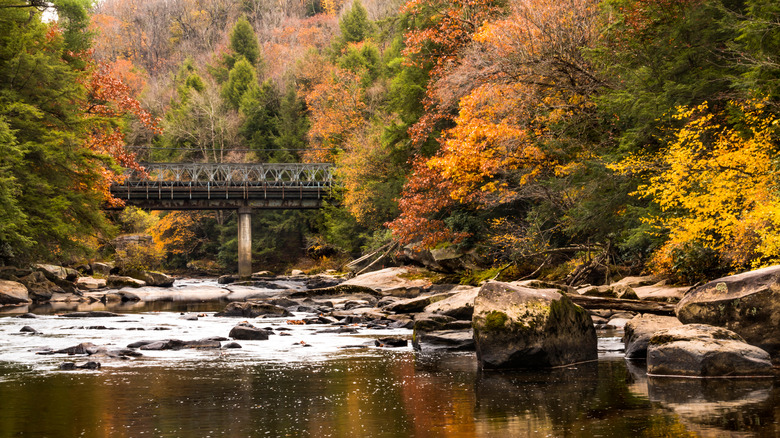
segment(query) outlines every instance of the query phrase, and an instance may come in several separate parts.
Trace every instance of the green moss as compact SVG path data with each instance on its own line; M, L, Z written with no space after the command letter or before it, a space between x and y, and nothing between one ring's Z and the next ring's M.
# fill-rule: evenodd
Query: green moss
M509 319L505 313L497 311L491 311L485 316L484 329L487 331L496 331L504 328L506 324Z
M398 277L407 280L427 280L435 284L439 284L444 277L444 275L425 270L420 269L411 271L398 275Z
M670 343L679 340L677 337L670 335L660 335L656 334L650 339L649 344L652 345L661 345Z
M463 285L469 285L476 286L480 284L484 281L490 280L494 278L499 274L500 268L496 267L490 269L479 271L470 271L466 274L461 277L459 283Z

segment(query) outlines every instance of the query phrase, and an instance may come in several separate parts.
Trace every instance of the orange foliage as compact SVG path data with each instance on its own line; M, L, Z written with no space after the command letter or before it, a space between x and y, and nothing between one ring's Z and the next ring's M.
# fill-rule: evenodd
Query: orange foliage
M402 244L420 241L424 247L432 247L443 241L458 241L467 236L464 234L453 233L442 220L435 217L456 204L449 195L453 190L453 185L451 181L444 178L441 173L431 168L424 159L417 159L413 164L413 172L409 180L404 186L399 204L401 213L399 217L387 225Z
M136 155L126 149L122 124L122 119L127 116L134 116L147 128L156 133L160 133L159 120L142 108L138 100L133 97L130 89L109 65L89 60L88 69L89 76L86 80L87 98L82 104L88 128L88 133L85 146L96 153L109 156L125 167L137 170L142 170L136 159ZM110 184L122 180L123 176L105 168L102 172L103 181L99 186L108 204L121 205L121 201L110 196ZM120 68L125 68L127 64L119 63Z
M151 230L151 234L158 249L167 253L171 254L188 256L196 250L206 240L197 229L202 218L210 217L214 216L214 212L193 212L178 211L167 213L159 219Z
M313 150L307 151L305 159L312 162L332 162L337 149L342 147L350 134L364 124L364 114L366 107L364 100L365 92L360 85L360 78L353 73L334 66L328 66L324 76L305 95L306 102L310 110L311 127L308 133Z
M303 19L292 17L288 17L277 27L270 31L263 45L263 56L266 67L265 76L282 80L286 74L295 69L296 63L307 58L307 53L312 50L321 51L328 47L338 26L336 17L320 14L313 17Z
M426 24L419 29L410 30L405 36L405 48L403 53L408 65L431 69L430 74L431 80L427 88L424 102L425 112L418 122L410 128L410 135L415 144L420 145L424 142L439 123L449 120L452 115L445 109L439 107L435 83L450 68L459 61L458 57L462 49L471 43L472 36L483 23L500 15L504 11L491 0L458 0L454 1L432 0L411 0L403 6L401 12L423 18Z
M512 3L509 16L486 22L472 32L471 47L461 51L466 57L454 61L455 51L463 42L468 28L459 28L447 37L429 29L411 35L407 40L419 45L423 41L435 41L454 53L445 56L454 67L437 66L433 69L444 74L428 91L443 99L459 101L459 113L453 120L455 126L444 131L440 140L441 148L432 158L415 166L413 175L404 190L400 204L402 216L390 224L397 237L405 240L422 238L429 244L436 244L447 234L441 221L428 221L461 204L479 208L506 202L528 195L530 185L545 176L563 177L577 167L561 165L588 154L580 140L567 138L564 131L587 119L594 106L588 97L601 86L581 51L596 39L596 0L535 0ZM414 129L430 130L432 121L447 114L429 112ZM485 3L469 2L468 6L483 5L483 16L493 17L499 13Z

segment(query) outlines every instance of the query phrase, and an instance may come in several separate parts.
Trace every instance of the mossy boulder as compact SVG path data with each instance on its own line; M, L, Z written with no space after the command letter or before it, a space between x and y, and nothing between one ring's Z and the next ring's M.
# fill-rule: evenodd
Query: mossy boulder
M548 368L597 359L597 345L596 332L591 318L583 308L573 303L566 295L555 289L533 289L501 282L489 282L482 286L475 300L472 322L478 361L481 368L488 369Z
M748 343L767 351L773 358L774 363L780 363L780 265L717 279L693 289L685 295L676 308L677 317L684 324L698 323L727 328L742 336Z
M774 373L769 354L760 348L748 344L737 333L723 328L702 324L689 324L657 331L650 339L647 351L647 371L649 375L698 377L725 377L770 376Z

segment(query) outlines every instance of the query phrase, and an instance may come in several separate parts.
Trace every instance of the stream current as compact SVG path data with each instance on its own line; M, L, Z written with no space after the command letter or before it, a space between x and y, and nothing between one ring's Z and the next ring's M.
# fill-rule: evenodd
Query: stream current
M316 333L333 326L287 324L288 320L313 316L300 313L291 318L252 319L252 325L274 329L267 341L239 341L241 349L190 349L141 352L143 356L125 360L100 357L100 370L59 371L60 364L69 361L80 363L95 359L78 356L36 354L45 349L58 350L86 342L118 349L140 340L178 339L188 341L226 335L242 318L214 317L225 303L160 302L109 307L58 304L26 309L7 309L0 322L0 437L24 436L45 437L201 437L218 436L241 437L287 436L316 437L702 437L780 436L780 390L775 380L723 379L706 380L657 378L648 379L643 364L624 361L619 331L599 333L599 361L547 371L479 372L474 353L420 354L409 347L383 348L374 346L374 340L386 336L411 338L410 329L359 329L357 333ZM112 318L63 318L58 313L72 310L108 310L122 314ZM31 320L17 317L28 310L39 316ZM37 335L19 332L26 325L38 331ZM185 281L178 288L205 284Z

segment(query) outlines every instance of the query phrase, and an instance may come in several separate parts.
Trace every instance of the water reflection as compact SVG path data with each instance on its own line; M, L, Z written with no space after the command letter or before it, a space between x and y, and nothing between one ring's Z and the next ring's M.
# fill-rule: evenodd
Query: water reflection
M767 418L775 420L774 410L778 403L778 394L771 379L691 379L655 378L648 379L648 392L650 400L673 412L703 436L716 436L723 431L740 431L745 433L768 432L767 428L773 432L770 436L777 436L780 431L775 424L764 424Z
M17 365L0 365L0 401L0 436L278 436L407 436L466 437L557 436L656 437L777 435L776 418L780 394L772 384L743 381L647 381L645 394L634 390L643 386L621 360L608 360L542 372L478 372L473 354L430 356L379 351L370 356L342 357L320 362L234 366L228 358L187 367L113 368L97 372L35 372Z

